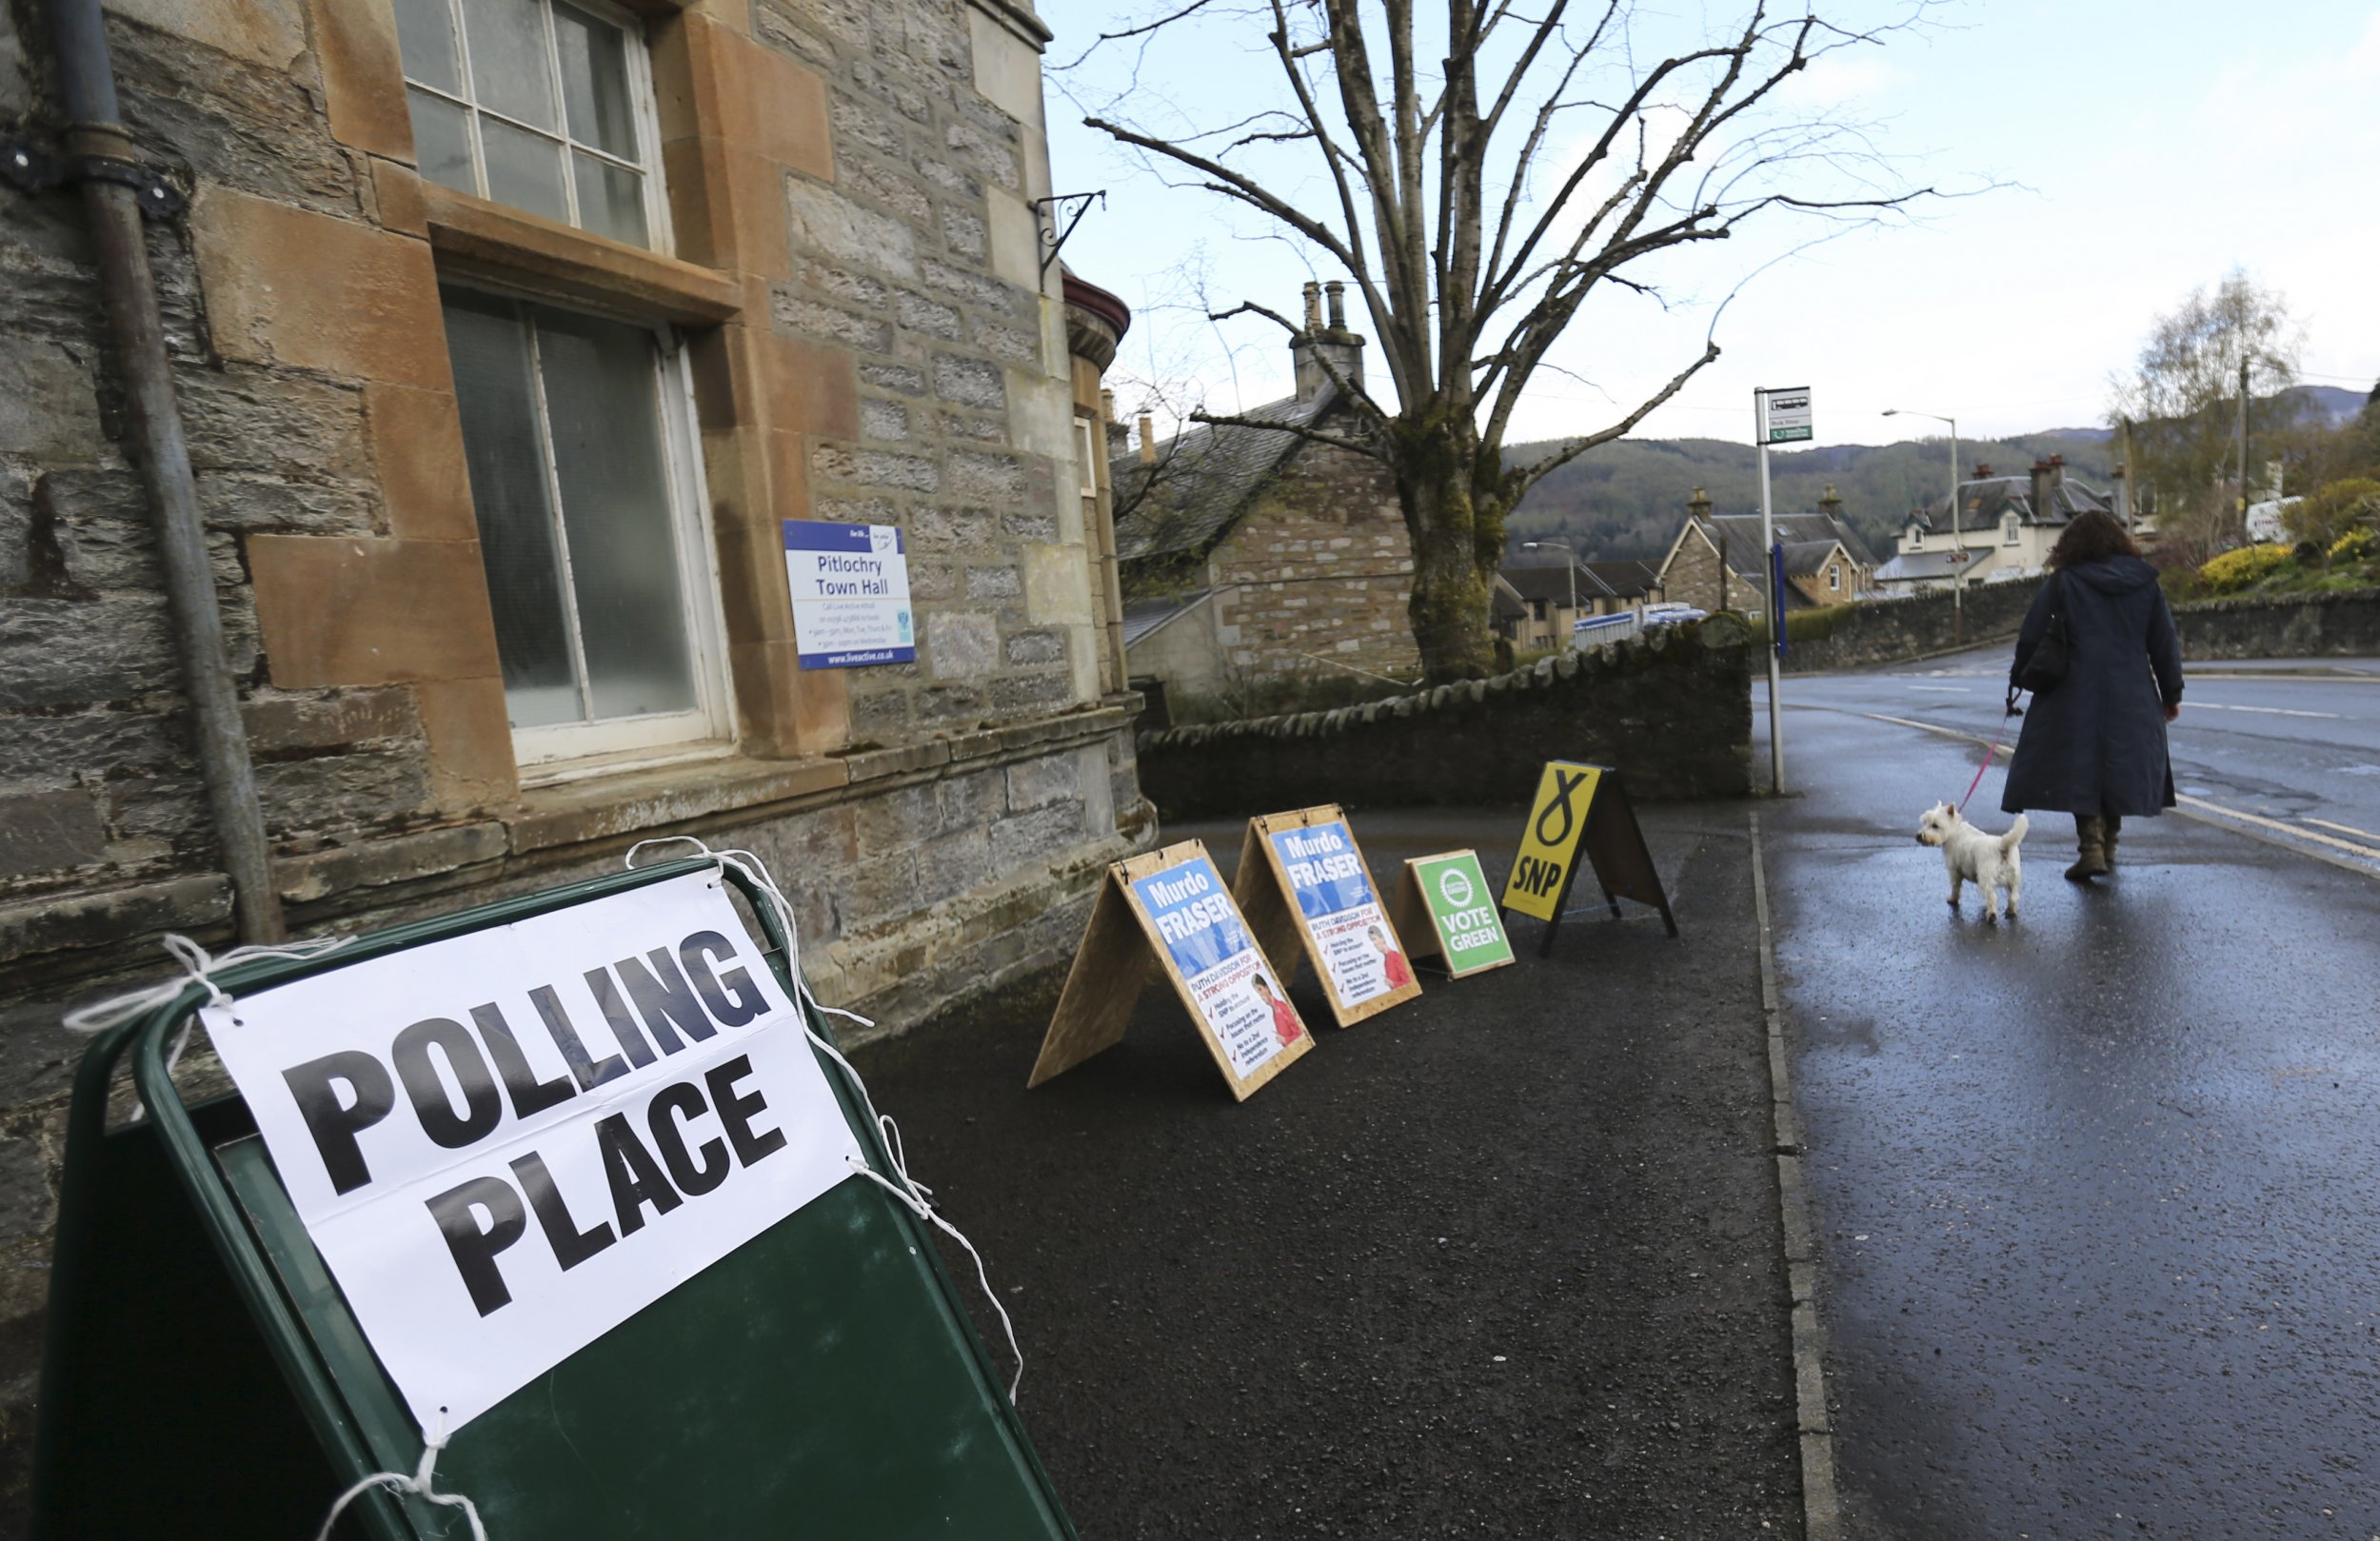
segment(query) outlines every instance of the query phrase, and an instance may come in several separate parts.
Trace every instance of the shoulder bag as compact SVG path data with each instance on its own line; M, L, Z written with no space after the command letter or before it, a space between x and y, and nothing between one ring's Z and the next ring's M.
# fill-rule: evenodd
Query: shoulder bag
M2051 692L2061 682L2068 669L2070 645L2067 619L2063 612L2062 573L2051 578L2053 612L2042 637L2027 659L2014 682L2022 688L2037 695Z

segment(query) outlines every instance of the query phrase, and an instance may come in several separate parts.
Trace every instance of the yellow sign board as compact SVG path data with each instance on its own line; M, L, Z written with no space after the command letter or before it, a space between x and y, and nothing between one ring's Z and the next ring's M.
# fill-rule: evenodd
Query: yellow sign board
M1549 923L1558 918L1573 877L1597 787L1603 773L1600 767L1556 761L1545 764L1519 848L1500 900L1504 908Z

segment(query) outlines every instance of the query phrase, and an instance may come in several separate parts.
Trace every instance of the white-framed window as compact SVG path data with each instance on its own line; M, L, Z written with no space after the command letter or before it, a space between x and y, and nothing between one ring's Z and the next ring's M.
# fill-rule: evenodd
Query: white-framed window
M1828 585L1831 590L1841 590L1841 567L1839 563L1831 563L1828 569Z
M2021 532L2020 518L2012 514L2004 520L2004 544L2013 546L2020 543Z
M492 292L449 286L441 288L446 328L517 759L524 772L592 756L627 755L725 741L729 725L712 544L706 534L689 383L678 341L667 332Z
M1091 499L1097 497L1096 467L1097 436L1101 429L1090 417L1076 417L1079 492L1083 499Z
M567 224L594 234L664 252L669 249L648 54L642 28L633 16L601 0L394 0L419 173L426 180Z
M1923 535L1921 526L1913 523L1907 533L1907 545L1913 552L1921 549L1923 543Z

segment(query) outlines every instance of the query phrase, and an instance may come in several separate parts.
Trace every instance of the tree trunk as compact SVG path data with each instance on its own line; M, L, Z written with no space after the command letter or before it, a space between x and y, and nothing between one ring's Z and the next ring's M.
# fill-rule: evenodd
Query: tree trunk
M1511 503L1498 452L1479 444L1467 404L1402 416L1390 424L1393 464L1416 565L1408 612L1426 682L1434 684L1482 678L1496 671L1490 599L1503 554L1505 516Z

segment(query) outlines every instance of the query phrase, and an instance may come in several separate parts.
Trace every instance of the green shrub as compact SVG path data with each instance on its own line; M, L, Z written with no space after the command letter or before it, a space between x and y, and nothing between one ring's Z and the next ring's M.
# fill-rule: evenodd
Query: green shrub
M2283 521L2294 538L2328 547L2352 529L2380 524L2380 481L2365 478L2350 478L2326 484L2284 510Z
M2197 573L2199 589L2208 594L2218 595L2237 593L2255 586L2279 574L2284 568L2293 566L2293 552L2290 546L2275 544L2257 544L2223 553L2201 565Z
M2349 530L2330 545L2327 555L2328 561L2334 565L2368 563L2380 559L2380 530L2366 526Z

